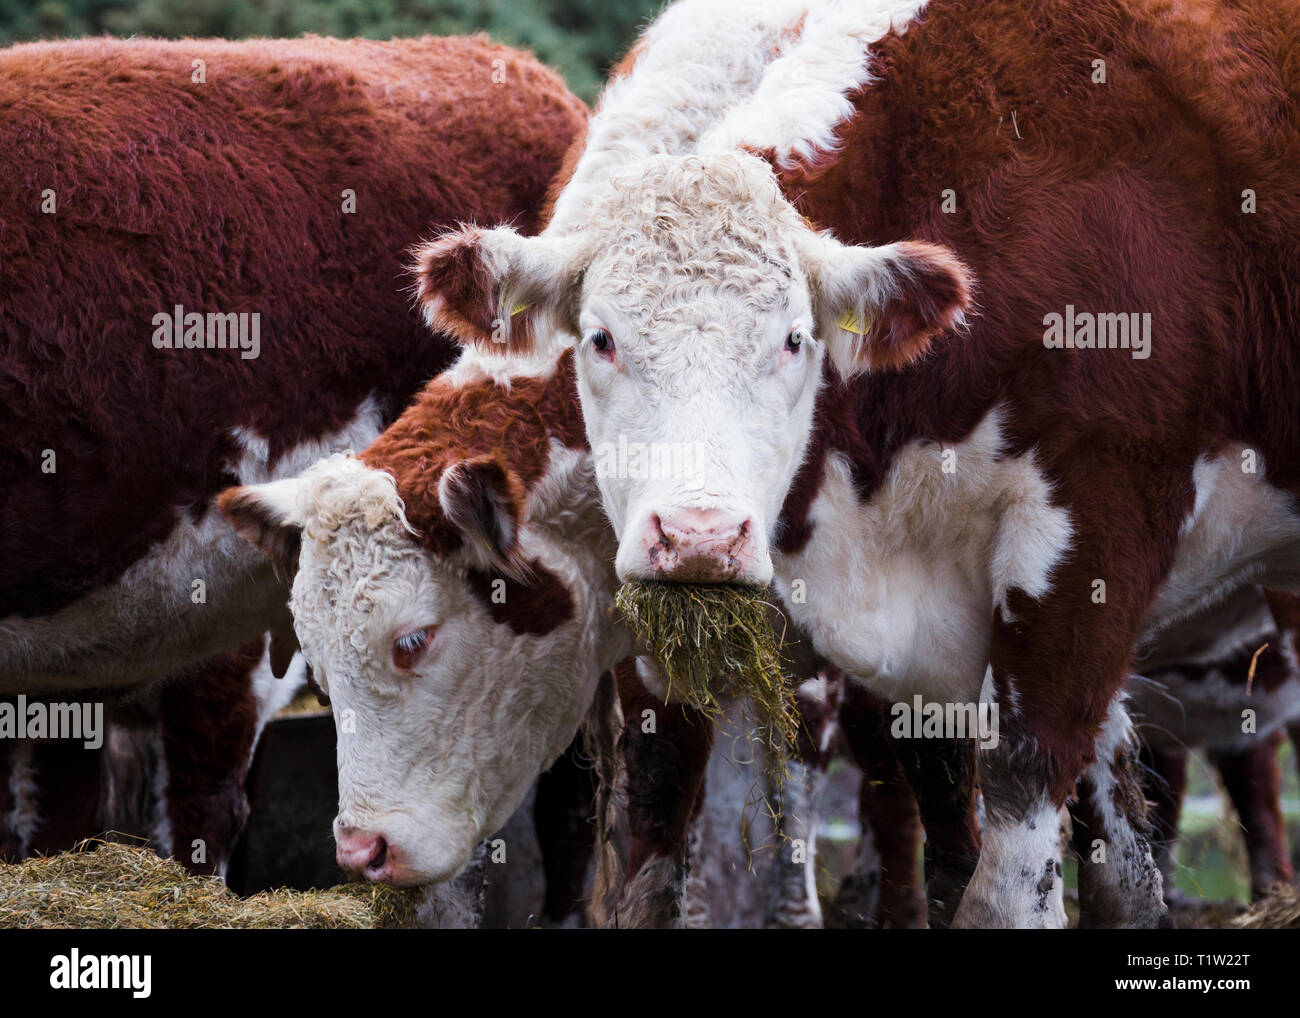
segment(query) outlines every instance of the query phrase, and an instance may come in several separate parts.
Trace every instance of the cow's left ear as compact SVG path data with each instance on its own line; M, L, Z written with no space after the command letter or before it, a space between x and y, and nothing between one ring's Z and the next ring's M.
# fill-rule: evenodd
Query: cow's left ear
M492 456L482 456L455 462L444 471L438 485L438 498L443 514L462 536L466 547L478 567L508 572L515 572L518 533L523 521L526 493L522 479L501 460Z
M297 510L298 480L291 478L263 484L226 489L217 499L217 508L240 535L264 553L270 560L277 575L287 586L291 584L297 571L303 522Z
M901 367L924 355L935 336L958 323L971 300L971 276L961 261L948 248L920 242L903 242L877 247L844 245L824 233L803 239L799 252L812 289L817 335L826 342L829 354L841 376L847 378L857 373Z
M582 275L589 260L585 242L578 236L526 237L509 228L484 229L465 227L417 247L412 268L416 281L416 297L430 326L451 333L462 343L495 353L530 353L557 331L577 334L577 304Z

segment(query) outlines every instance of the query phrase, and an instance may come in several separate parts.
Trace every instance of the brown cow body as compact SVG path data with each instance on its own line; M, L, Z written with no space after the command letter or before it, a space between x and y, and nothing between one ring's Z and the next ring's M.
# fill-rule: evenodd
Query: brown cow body
M447 338L427 333L410 309L402 272L407 249L422 233L459 220L510 221L529 228L585 111L555 76L528 57L480 38L369 42L311 38L246 42L111 40L25 45L0 52L0 161L7 184L0 211L0 291L7 295L0 331L0 401L6 416L0 439L0 692L119 686L167 676L287 623L281 584L210 511L211 498L228 484L288 473L333 450L364 447L449 358ZM261 315L257 357L239 349L158 349L169 335L154 319L191 313Z
M779 546L790 575L810 575L806 550L820 538L813 520L831 459L849 465L853 492L866 511L889 511L889 482L922 445L957 450L958 464L995 413L999 460L1032 457L1072 531L1050 566L1050 589L998 590L990 635L992 694L1002 705L1002 744L980 762L987 803L1010 826L1032 824L1040 794L1059 809L1083 776L1082 794L1128 805L1095 808L1092 835L1129 846L1101 879L1123 881L1128 901L1102 891L1097 923L1154 922L1159 900L1138 840L1124 835L1125 809L1141 827L1141 799L1103 773L1111 759L1094 768L1136 641L1246 575L1266 574L1283 585L1296 582L1297 522L1289 502L1300 490L1293 390L1300 364L1294 324L1300 311L1299 123L1280 95L1295 92L1295 12L1266 2L1217 11L1207 20L1141 3L930 3L920 23L872 47L879 80L856 96L856 115L838 130L842 154L782 175L799 211L849 244L919 238L950 246L972 271L979 288L966 335L954 335L906 370L877 372L823 387L811 449L786 500ZM1125 349L1050 349L1044 327L1071 308L1096 312L1149 312L1153 319L1149 358ZM1003 911L1008 876L986 851L985 873L962 921L975 925L1034 922L1033 909ZM873 671L861 657L818 643L838 664ZM1243 544L1219 513L1241 513L1251 534ZM1244 211L1245 190L1270 196L1264 215ZM977 646L966 688L973 694L986 651ZM1197 552L1228 540L1237 546L1221 560ZM1105 60L1106 84L1091 82L1093 59ZM956 212L943 211L945 188L957 195ZM827 630L802 619L817 640Z

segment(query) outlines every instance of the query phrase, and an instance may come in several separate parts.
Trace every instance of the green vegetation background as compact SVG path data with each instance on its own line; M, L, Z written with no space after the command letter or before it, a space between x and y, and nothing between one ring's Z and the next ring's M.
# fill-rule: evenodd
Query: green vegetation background
M658 11L663 0L0 0L0 46L19 41L91 35L245 38L259 36L292 37L305 33L381 39L426 34L459 34L482 30L501 42L529 48L543 61L563 73L571 88L589 102L596 97L607 68L621 56L646 21Z

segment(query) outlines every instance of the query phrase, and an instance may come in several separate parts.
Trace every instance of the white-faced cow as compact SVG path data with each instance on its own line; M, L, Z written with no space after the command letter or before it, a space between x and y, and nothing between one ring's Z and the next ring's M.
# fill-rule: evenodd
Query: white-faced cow
M431 322L487 349L549 347L552 336L579 336L573 363L592 449L690 450L690 470L606 472L598 483L618 538L618 578L775 584L791 615L823 655L889 699L997 705L1001 737L978 760L986 813L982 852L954 919L963 926L1062 926L1059 826L1061 811L1080 780L1109 854L1094 883L1091 922L1137 926L1165 921L1160 877L1143 834L1145 804L1130 773L1131 725L1119 701L1136 645L1248 580L1286 589L1300 583L1300 435L1293 398L1300 310L1300 132L1287 97L1300 90L1300 14L1264 0L1190 8L1140 0L948 0L850 3L684 0L648 31L627 78L609 91L542 236L467 227L422 252L422 294ZM663 124L697 144L663 147Z
M339 863L376 880L414 885L448 879L465 866L476 843L504 823L536 779L569 745L595 698L600 675L628 657L630 638L609 620L614 542L597 500L570 368L551 360L507 365L466 353L455 367L430 383L403 416L357 459L337 454L294 478L232 490L220 497L221 510L292 579L291 609L304 651L339 720Z
M217 688L238 659L238 648L273 631L272 661L282 673L294 647L283 587L268 562L232 533L211 506L217 492L230 485L290 475L332 451L364 447L451 358L451 340L428 331L410 305L402 270L408 248L423 232L469 218L535 227L549 185L587 114L558 78L530 57L479 38L377 42L307 39L242 42L107 40L22 45L0 52L0 294L0 695L58 695L82 701L184 674L189 686ZM237 836L243 795L224 819L209 815L216 792L240 785L249 750L248 701L221 705L210 689L181 709L228 711L211 721L224 736L202 744L198 717L179 753L202 753L210 784L191 789L190 824L172 821L177 846L222 829ZM19 747L0 745L27 788L60 746ZM180 704L187 695L168 686L163 703ZM169 724L163 734L183 742L185 725Z

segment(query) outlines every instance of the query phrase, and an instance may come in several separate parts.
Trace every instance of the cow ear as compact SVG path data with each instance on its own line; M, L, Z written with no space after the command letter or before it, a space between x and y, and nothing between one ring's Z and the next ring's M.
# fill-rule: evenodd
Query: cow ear
M438 497L443 514L464 538L466 547L478 567L509 572L514 570L519 529L522 524L526 495L524 486L519 477L502 462L490 455L455 462L443 472L438 488Z
M268 556L277 575L286 586L291 585L297 570L301 539L302 520L297 509L298 480L286 479L263 484L227 489L217 499L217 508L240 535Z
M577 334L578 300L582 275L587 265L583 242L575 237L525 237L506 227L489 230L466 227L417 247L413 269L416 279L417 300L430 327L453 334L463 343L477 346L489 352L529 353L558 332Z
M905 242L876 247L846 246L825 235L816 235L804 243L801 256L813 290L817 333L827 344L829 354L841 376L847 378L857 373L903 367L925 354L935 336L960 323L971 298L971 276L960 260L947 248L920 242Z

